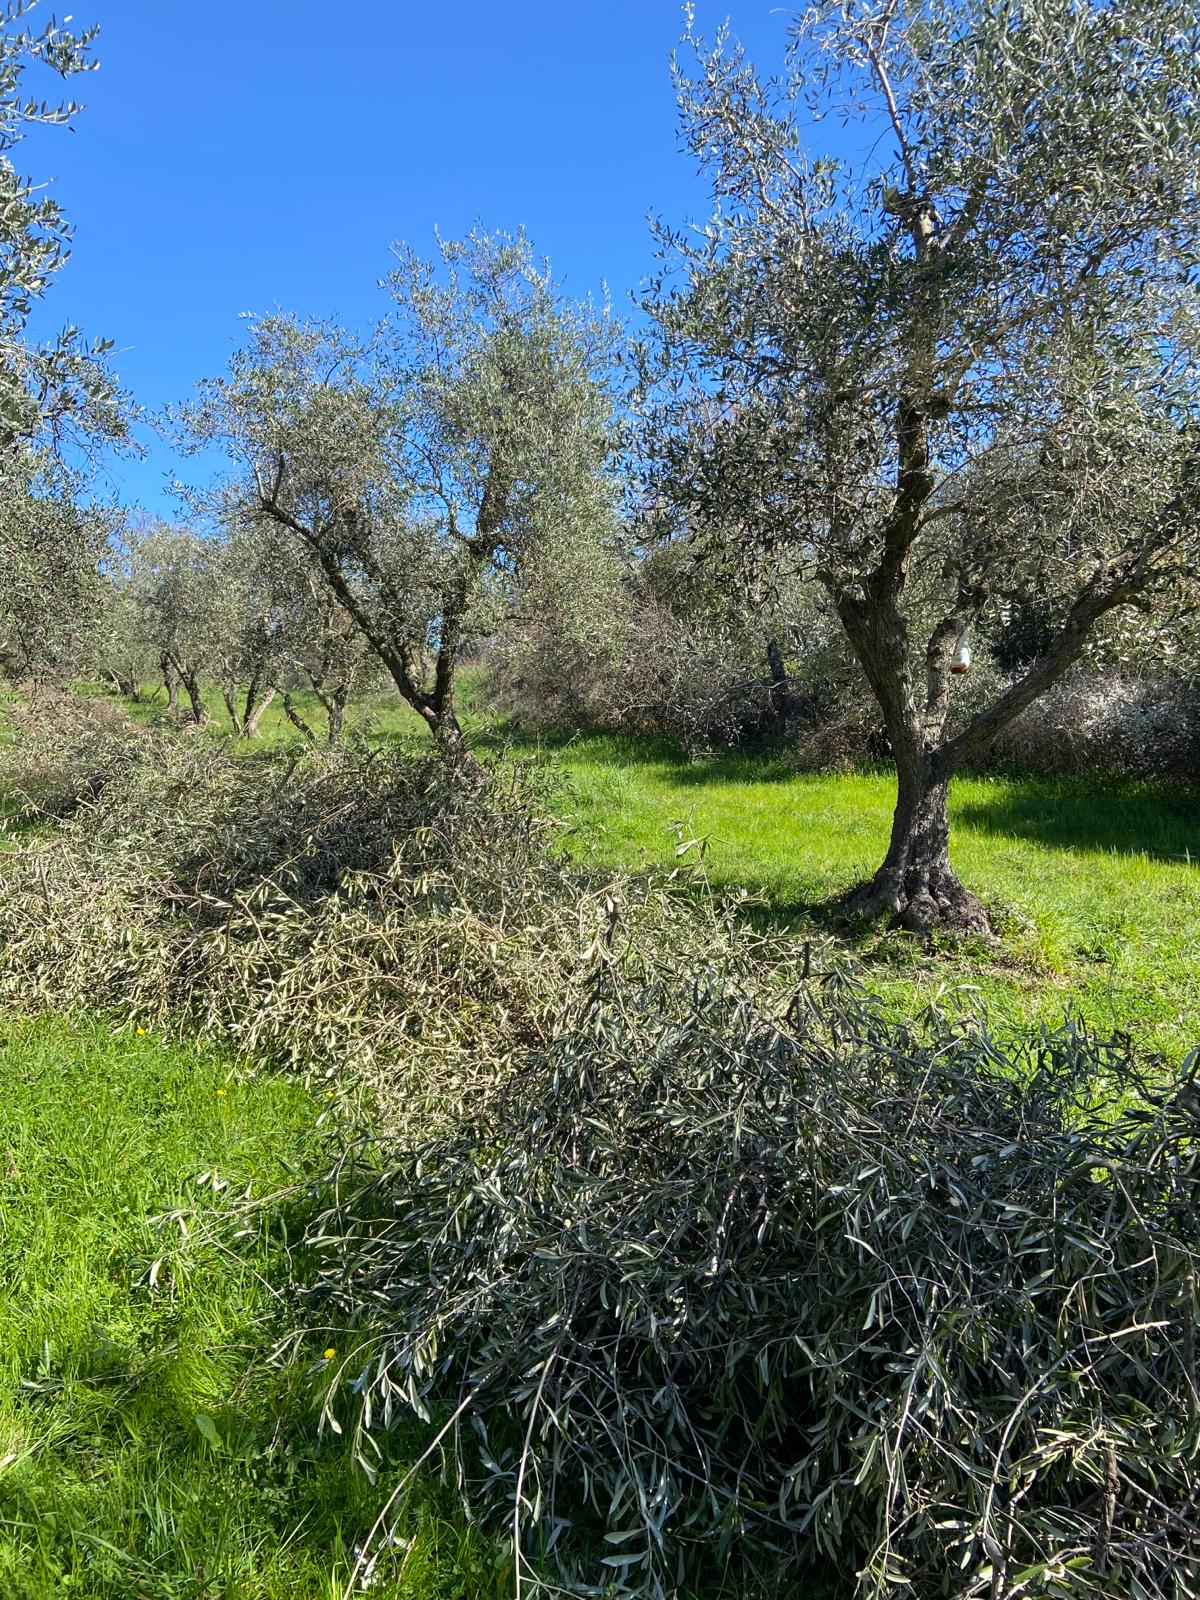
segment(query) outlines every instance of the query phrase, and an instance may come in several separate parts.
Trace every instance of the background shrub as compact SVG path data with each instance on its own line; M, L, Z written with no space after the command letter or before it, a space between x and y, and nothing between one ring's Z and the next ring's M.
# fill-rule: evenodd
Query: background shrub
M994 749L993 758L1028 771L1047 774L1122 775L1141 778L1195 780L1200 774L1200 703L1195 688L1175 678L1130 675L1113 670L1099 672L1076 669L1003 731Z

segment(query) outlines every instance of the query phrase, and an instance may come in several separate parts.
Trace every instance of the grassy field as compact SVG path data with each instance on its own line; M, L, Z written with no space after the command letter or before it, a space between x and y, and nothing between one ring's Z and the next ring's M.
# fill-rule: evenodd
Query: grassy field
M978 775L960 779L952 786L952 853L963 879L987 902L1001 936L999 946L944 944L930 948L905 934L876 935L853 949L873 984L905 1007L935 1004L997 1015L1001 1020L1058 1022L1069 1012L1103 1029L1124 1029L1175 1059L1200 1045L1200 793L1145 785ZM702 839L709 878L720 890L745 891L762 902L757 914L820 933L826 928L822 905L875 868L886 848L894 791L890 773L798 773L783 754L757 753L692 760L660 741L593 734L542 743L489 723L482 709L472 708L468 718L477 739L555 761L565 780L560 809L573 826L571 846L581 859L610 869L672 864L680 840ZM419 720L392 696L378 696L355 708L353 721L383 738L421 734ZM275 705L263 721L263 743L297 736ZM213 696L214 731L228 721Z
M185 1600L330 1600L341 1591L354 1551L404 1460L373 1488L351 1470L338 1442L317 1440L313 1421L329 1333L314 1335L311 1360L284 1373L267 1358L284 1324L274 1285L287 1280L280 1242L253 1233L233 1255L206 1240L202 1221L234 1193L271 1191L320 1171L327 1103L293 1080L239 1068L217 1052L163 1043L128 1029L42 1020L0 1032L0 1261L10 1293L0 1305L0 1594L18 1600ZM927 947L903 934L876 935L856 949L870 981L898 1005L940 1004L1055 1022L1071 1010L1103 1028L1125 1027L1175 1059L1200 1043L1200 797L1194 792L985 777L959 781L953 790L954 856L964 879L989 902L1003 937L998 945ZM559 802L573 852L601 868L673 863L679 840L703 840L706 869L715 886L754 895L753 914L824 934L823 902L876 865L885 843L893 793L887 774L807 775L770 753L691 762L661 744L594 735L545 746L508 734L515 751L554 760L564 779ZM407 1545L368 1592L385 1600L504 1595L507 1581L472 1539L427 1502L416 1507ZM414 732L413 718L382 697L356 714L382 737ZM187 1242L152 1219L185 1206L197 1222ZM265 739L295 736L272 707ZM197 1180L213 1170L228 1187L217 1192ZM476 725L490 743L505 736Z
M342 1592L356 1545L377 1514L381 1494L353 1469L339 1441L317 1439L314 1421L330 1334L313 1330L311 1359L285 1373L267 1358L286 1322L271 1284L287 1283L280 1243L252 1234L235 1253L206 1238L205 1221L234 1194L272 1192L320 1170L323 1103L290 1078L241 1070L215 1052L169 1045L137 1032L45 1021L7 1028L0 1038L0 1268L7 1293L0 1299L0 1595L13 1600L331 1600ZM370 1592L384 1600L447 1600L479 1593L483 1564L472 1540L425 1505L415 1506L402 1578L381 1577ZM189 1234L154 1220L178 1207L188 1212Z
M1056 1023L1068 1010L1106 1029L1127 1028L1148 1045L1178 1056L1200 1044L1200 793L1023 778L971 777L952 787L952 853L962 877L988 904L1001 935L999 945L945 943L928 948L909 934L877 934L856 949L872 982L906 1005L940 1004ZM756 895L766 916L820 931L824 903L875 868L885 851L894 795L893 779L885 773L798 774L781 758L750 756L690 762L669 750L595 735L571 743L559 755L569 779L579 847L609 866L672 861L678 838L704 840L707 872L715 886Z

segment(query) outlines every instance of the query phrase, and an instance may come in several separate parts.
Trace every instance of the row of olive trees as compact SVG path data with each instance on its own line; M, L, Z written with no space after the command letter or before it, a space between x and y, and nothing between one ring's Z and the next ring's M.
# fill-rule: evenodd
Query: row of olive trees
M130 535L107 583L107 605L97 633L95 665L122 692L136 694L141 679L160 678L173 710L184 695L193 721L205 719L203 684L218 686L236 732L251 737L276 694L297 727L314 737L291 690L309 688L326 711L328 737L339 737L349 696L381 677L389 681L445 748L461 747L457 673L466 649L499 633L524 607L570 606L590 566L599 574L593 598L614 568L619 486L613 467L617 433L611 368L615 331L606 313L568 303L522 237L476 235L443 246L436 264L399 250L391 279L391 313L366 337L279 314L256 322L226 377L202 386L199 400L179 417L188 448L225 447L234 471L191 499L203 534L164 527Z
M1186 0L1025 0L1019 5L980 0L822 0L797 22L785 72L765 82L723 38L678 79L684 137L712 181L714 210L705 228L663 236L665 271L643 299L651 330L638 352L643 429L637 540L679 540L768 591L801 576L823 597L878 705L898 774L898 799L887 857L856 902L867 915L986 931L987 915L949 863L947 794L950 778L1071 669L1116 612L1175 604L1200 555L1200 25ZM474 239L444 249L439 271L403 253L391 281L395 310L368 339L280 316L259 322L225 378L206 384L188 420L198 442L224 444L237 470L224 506L303 553L440 742L459 744L454 671L464 643L530 603L555 614L532 574L593 570L611 521L613 425L608 320L566 304L521 241ZM962 717L954 666L965 637L1036 595L1042 609L1041 640L1014 678ZM859 123L869 155L859 165L809 155L805 134L831 113Z
M436 263L401 248L388 283L392 307L376 328L359 338L332 324L276 315L257 321L225 377L206 383L182 420L192 447L223 446L235 470L207 496L206 510L232 534L231 549L246 540L275 552L272 570L301 575L315 612L355 631L401 696L445 749L461 747L457 670L469 644L490 638L532 595L576 583L588 564L603 566L614 541L619 490L613 467L617 423L612 382L615 329L606 313L568 302L524 238L478 234L442 246ZM264 606L238 594L233 601L257 614ZM251 665L243 659L241 680L253 680Z
M266 708L279 696L290 719L310 742L337 742L342 736L347 706L355 694L373 686L378 676L368 643L340 605L327 592L314 566L259 529L238 527L204 538L189 527L160 524L127 531L102 581L101 602L83 664L117 692L136 701L165 694L166 709L198 724L209 719L204 690L211 686L220 693L236 735L254 739ZM315 701L325 725L319 734L306 710Z

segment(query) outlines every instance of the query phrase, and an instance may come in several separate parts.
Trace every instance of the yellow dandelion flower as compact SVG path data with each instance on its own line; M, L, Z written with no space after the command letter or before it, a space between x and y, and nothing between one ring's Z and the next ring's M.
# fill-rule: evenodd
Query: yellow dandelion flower
M227 1090L223 1087L221 1087L216 1090L217 1097L225 1096Z
M327 1361L333 1360L337 1352L332 1346L324 1351L324 1359Z
M139 1036L144 1036L146 1033L146 1029L139 1025L136 1029L136 1034Z

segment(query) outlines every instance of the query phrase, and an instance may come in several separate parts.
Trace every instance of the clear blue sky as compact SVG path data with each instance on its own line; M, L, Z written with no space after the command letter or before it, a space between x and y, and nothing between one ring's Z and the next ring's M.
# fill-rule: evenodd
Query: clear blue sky
M356 0L341 4L272 0L77 0L75 20L100 24L99 71L77 82L86 105L73 130L38 130L18 158L32 176L54 179L53 191L76 228L75 252L37 317L41 330L68 322L117 340L120 378L151 412L188 397L197 379L221 371L240 332L238 312L282 307L364 323L382 308L377 284L396 238L427 248L435 227L451 237L479 220L492 229L524 227L574 294L585 295L606 280L619 307L653 264L646 218L651 209L675 222L704 215L707 203L690 159L678 151L668 57L683 30L675 0ZM706 34L726 17L764 70L778 67L792 10L772 0L700 1L697 15ZM168 479L181 465L168 445L150 440L147 460L115 464L109 485L125 502L169 511Z

